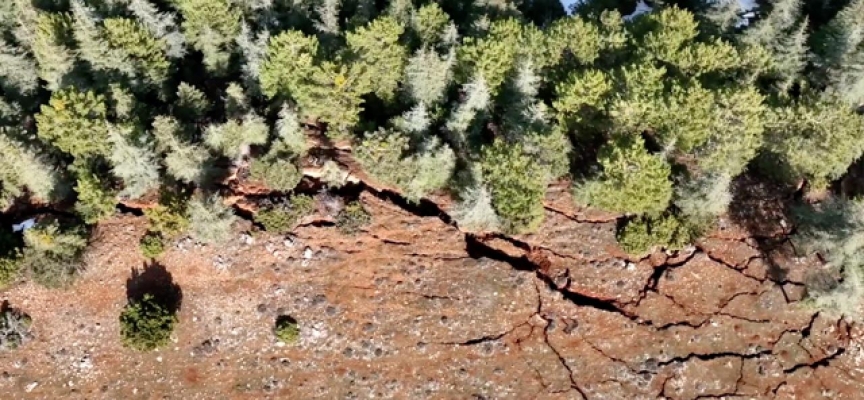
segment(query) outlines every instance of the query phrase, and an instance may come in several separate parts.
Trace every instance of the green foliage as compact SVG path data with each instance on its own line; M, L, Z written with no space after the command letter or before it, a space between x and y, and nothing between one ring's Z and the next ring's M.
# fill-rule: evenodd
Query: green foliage
M285 192L294 189L301 180L303 175L294 162L289 159L273 158L253 159L250 164L250 179L257 182L263 183L266 187L275 191Z
M257 212L254 217L255 222L260 224L264 227L266 231L278 234L289 233L301 219L311 213L315 207L314 199L305 195L296 195L285 201L266 205Z
M158 301L153 295L148 293L139 300L131 300L123 310L119 317L122 341L124 346L140 351L150 351L168 344L172 333L178 321L176 315Z
M680 250L689 244L695 237L695 233L691 227L671 214L657 217L641 216L627 222L625 226L620 230L616 236L620 246L627 253L636 256L642 256L658 248L669 250Z
M362 71L359 79L365 82L357 85L364 87L368 86L380 98L386 100L392 100L401 79L407 58L406 51L399 42L400 35L404 32L403 26L390 17L381 17L367 25L347 34L346 39L352 62L356 63Z
M294 344L299 340L300 334L300 330L297 321L293 318L289 316L280 316L276 321L274 328L274 333L278 340L287 344Z
M502 141L497 141L492 145L484 148L481 161L482 175L491 195L491 204L497 214L501 219L501 227L505 232L519 233L532 231L538 227L543 219L543 200L545 193L547 176L545 171L536 164L532 158L526 154L521 146L506 143Z
M51 201L61 198L65 191L61 180L61 176L50 163L48 159L40 154L32 147L10 137L13 133L11 129L0 128L0 159L4 160L4 165L0 172L0 209L5 208L5 204L10 203L12 199L21 196L25 190L35 199L43 201Z
M94 174L88 172L78 173L78 178L74 189L77 194L77 200L75 204L75 210L84 220L88 224L95 224L113 215L115 211L117 202L116 196L101 178Z
M141 252L144 257L151 258L157 257L163 253L165 248L165 240L158 233L148 232L140 239L139 246Z
M188 207L185 197L181 193L169 192L164 192L161 197L159 203L156 207L144 209L144 214L148 221L149 231L166 238L172 238L186 231L190 225Z
M450 25L450 17L441 8L438 3L432 2L424 5L418 9L411 19L411 25L415 34L423 45L430 46L437 44L446 38L445 36Z
M307 36L298 31L288 30L270 38L260 70L260 84L262 92L267 96L272 98L278 95L285 97L297 96L297 92L303 91L305 83L312 75L318 50L318 41L315 37Z
M75 62L75 52L67 46L71 39L71 16L67 14L47 13L39 13L35 23L35 36L32 43L31 50L38 66L39 77L47 83L47 88L53 91L58 90L67 85L67 75L71 72Z
M360 232L361 228L369 224L372 219L370 214L365 209L360 202L356 201L345 205L344 209L339 213L336 219L336 227L342 232L348 235L353 235Z
M177 91L177 100L175 104L178 116L191 120L195 120L204 116L211 108L211 104L204 93L199 89L182 81L178 86Z
M813 188L824 188L831 181L840 177L847 169L852 162L859 158L864 150L864 119L841 102L829 100L806 100L789 106L774 109L767 125L767 147L771 153L768 161L775 174L788 179L807 179Z
M210 244L217 244L226 242L231 237L232 231L232 227L237 218L231 207L224 204L223 199L217 196L212 196L205 198L194 197L188 204L189 221L193 238L203 243Z
M430 140L422 144L417 151L409 155L410 144L407 136L398 132L382 130L368 134L356 148L356 159L370 175L383 184L396 187L401 190L407 199L415 202L431 192L444 187L452 174L455 167L455 155L451 149L435 140Z
M159 188L159 166L157 156L148 143L130 128L112 129L110 135L112 146L111 152L108 157L113 166L112 171L113 175L123 181L123 189L119 194L120 196L134 199L142 196L150 191Z
M121 50L133 63L137 71L151 84L160 84L167 78L171 64L164 53L166 45L159 39L155 37L139 22L125 18L110 18L103 21L106 39L111 47Z
M219 151L229 158L236 159L248 153L249 146L254 145L260 145L266 143L269 135L269 128L262 118L253 114L249 114L241 120L231 120L223 124L215 124L208 127L205 132L204 136L204 140L206 144L215 150Z
M810 304L819 309L833 315L838 315L861 320L864 301L864 260L861 256L864 245L864 203L860 200L850 200L831 197L821 203L813 205L800 205L792 209L798 229L792 239L797 250L808 253L815 252L828 262L824 268L809 272L805 280Z
M442 100L452 79L453 57L449 55L442 57L436 51L424 48L417 51L408 61L405 71L405 84L408 92L413 100L419 103L430 105L436 104Z
M189 43L204 55L204 63L208 71L217 75L222 75L227 73L231 52L235 44L234 39L240 34L242 13L237 10L229 0L176 0L176 6L183 17L182 30Z
M39 223L34 227L24 231L24 245L18 263L21 273L30 278L37 283L50 288L64 287L72 282L81 268L80 259L87 244L86 232L80 227L74 226L64 226L55 221L44 221Z
M516 64L516 59L522 46L521 39L524 27L515 19L500 20L492 23L486 35L482 38L468 37L463 40L463 44L459 49L458 57L464 77L481 76L484 80L492 93L496 93Z
M40 113L35 116L38 137L65 152L77 158L85 158L107 154L110 147L108 126L106 120L105 98L91 91L81 92L74 89L69 89L53 93L48 105L42 105Z
M586 204L609 211L630 214L658 215L666 209L672 197L672 183L669 179L671 171L669 164L659 156L648 153L644 146L644 141L640 136L618 135L612 141L601 148L598 157L603 172L597 179L591 180L576 188L574 196Z

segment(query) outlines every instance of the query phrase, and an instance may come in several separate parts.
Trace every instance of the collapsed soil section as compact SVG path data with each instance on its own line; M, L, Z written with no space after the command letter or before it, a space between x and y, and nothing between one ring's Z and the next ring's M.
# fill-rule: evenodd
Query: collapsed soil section
M805 274L820 264L815 257L797 257L783 237L788 233L778 217L769 214L759 231L731 217L693 247L679 253L657 253L639 260L628 257L615 245L616 216L574 208L563 185L548 190L545 222L535 234L514 236L462 232L450 220L443 205L429 201L414 206L388 191L364 186L358 199L372 215L372 222L358 234L348 237L321 216L312 216L287 237L255 232L248 221L238 228L235 239L223 246L202 246L187 239L176 242L153 265L140 256L136 244L147 228L144 218L126 214L99 225L86 258L87 271L68 291L52 291L29 283L7 289L1 297L33 317L34 339L18 350L0 353L0 389L6 398L204 399L221 398L425 398L532 399L860 398L864 385L864 352L860 325L803 307ZM137 353L120 345L118 316L127 299L127 281L135 274L155 270L183 291L178 325L169 347L150 353ZM274 321L285 314L299 321L300 341L292 345L279 344L272 332Z

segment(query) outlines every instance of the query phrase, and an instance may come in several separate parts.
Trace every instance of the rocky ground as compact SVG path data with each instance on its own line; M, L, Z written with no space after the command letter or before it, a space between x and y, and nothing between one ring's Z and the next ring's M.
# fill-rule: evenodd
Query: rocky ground
M802 306L805 273L821 266L815 257L794 257L780 203L775 211L757 189L742 197L715 232L680 254L657 253L643 259L626 258L614 241L616 217L574 209L565 189L550 188L545 221L536 235L476 235L460 231L434 202L411 205L390 194L365 187L359 198L374 220L358 235L346 236L324 219L311 219L285 238L255 231L247 220L237 228L237 238L225 246L201 246L187 239L178 241L155 263L146 263L136 248L146 228L144 218L126 214L98 226L82 278L66 291L52 291L30 284L18 285L1 292L0 297L33 317L34 339L18 350L0 353L0 390L4 399L33 398L139 399L304 398L647 399L745 398L860 399L864 390L864 331L861 326ZM126 301L128 281L136 272L146 278L176 284L182 292L180 323L170 347L143 355L120 346L118 316ZM271 331L276 316L288 313L299 321L302 337L294 346L278 344Z

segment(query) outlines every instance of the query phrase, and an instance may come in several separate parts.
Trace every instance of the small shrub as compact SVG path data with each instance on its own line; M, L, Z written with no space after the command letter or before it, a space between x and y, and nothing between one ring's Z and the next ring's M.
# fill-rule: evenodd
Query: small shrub
M169 342L170 336L178 321L176 316L166 307L158 302L152 294L145 294L141 300L131 301L124 309L120 316L121 334L124 346L141 351L149 351L165 345Z
M251 180L262 183L268 188L273 190L282 192L289 191L295 188L302 178L303 174L292 161L283 159L276 159L268 158L266 159L255 159L251 161L250 170L250 176Z
M483 177L492 197L491 202L492 206L501 220L502 228L506 231L512 233L525 233L535 230L541 223L544 215L543 200L545 194L547 173L537 164L533 158L525 154L521 146L508 144L499 139L491 146L484 148L481 166Z
M344 209L339 213L336 220L336 224L340 231L346 234L351 235L355 234L360 231L360 228L370 223L371 221L371 216L360 203L355 201L346 205Z
M18 275L20 270L20 265L16 258L7 257L9 258L0 258L0 289L12 283Z
M75 204L75 209L82 217L87 224L94 224L114 214L116 206L116 197L101 179L92 173L84 173L79 176L75 189L77 193L77 200Z
M619 135L601 148L598 155L598 160L603 169L603 173L598 179L589 181L577 186L574 191L574 198L581 202L607 211L638 215L646 214L653 215L660 215L668 206L673 194L672 183L669 179L672 169L663 157L649 153L644 146L644 141L640 136L630 135Z
M289 201L264 207L254 217L255 221L263 225L266 231L279 234L289 232L299 220L313 211L314 207L314 201L310 196L298 195L292 197Z
M618 232L617 239L622 249L629 254L639 256L646 254L658 247L670 250L678 250L688 245L696 234L694 229L673 215L667 215L656 218L640 217L630 221Z
M172 238L187 230L189 226L189 220L186 199L182 194L170 192L162 193L159 205L153 208L145 209L144 213L148 220L149 224L149 230L154 233L158 234L165 238Z
M36 282L44 286L56 288L65 286L72 282L81 268L80 259L87 244L86 231L78 226L63 227L55 221L41 223L34 227L25 231L24 236L25 246L22 251L19 263L20 270Z
M233 224L237 219L231 207L225 205L221 197L215 196L205 198L195 198L189 202L189 219L191 226L191 232L193 237L202 243L213 244L225 242L231 237Z
M328 160L322 165L320 181L330 188L338 188L344 186L346 182L349 173L345 171L333 160Z
M30 331L32 320L27 314L23 313L16 309L9 308L5 302L0 309L0 350L12 350L17 348L33 337Z
M298 322L292 316L282 315L277 318L274 329L274 333L278 340L287 344L291 344L295 343L299 340L300 332Z
M157 257L163 253L165 245L164 240L159 234L153 232L149 232L140 239L139 247L143 255L148 258L153 258Z

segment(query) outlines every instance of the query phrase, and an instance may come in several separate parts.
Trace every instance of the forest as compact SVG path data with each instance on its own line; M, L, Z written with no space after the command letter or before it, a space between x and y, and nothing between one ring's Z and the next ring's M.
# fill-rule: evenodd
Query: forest
M796 246L804 252L818 252L842 278L818 278L810 294L814 305L854 315L864 296L864 205L847 179L864 152L864 0L760 0L757 10L742 10L736 0L655 0L649 12L633 16L635 1L597 0L578 3L568 10L553 0L9 0L0 2L0 210L59 209L21 233L4 217L0 240L0 287L29 279L54 288L66 286L85 266L80 261L93 226L111 217L129 202L157 199L157 206L144 209L150 227L139 248L148 257L156 257L172 239L185 234L202 243L217 244L230 238L237 215L223 181L232 174L276 194L256 211L254 221L267 231L284 234L312 205L309 196L293 192L304 178L303 167L315 140L346 149L369 178L414 203L434 194L452 198L451 216L462 231L528 234L541 227L547 185L567 181L576 205L621 215L617 239L622 250L637 258L657 250L682 250L707 231L729 210L734 182L745 175L795 190ZM345 184L344 165L325 157L320 181L331 191ZM340 217L350 232L366 221L361 204L350 204Z

